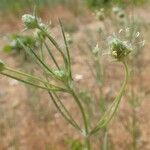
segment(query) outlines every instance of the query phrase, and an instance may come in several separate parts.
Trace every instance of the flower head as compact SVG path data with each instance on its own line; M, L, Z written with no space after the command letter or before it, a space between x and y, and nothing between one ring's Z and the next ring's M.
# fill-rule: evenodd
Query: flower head
M0 60L0 71L1 73L4 69L4 65L5 66L3 62Z
M54 70L54 73L57 77L62 78L65 76L65 72L62 70Z
M24 14L22 17L22 21L26 27L26 28L31 29L37 28L39 23L39 18L38 20L35 16L28 14Z
M128 46L126 42L119 40L121 39L116 38L112 38L110 41L110 47L111 55L116 59L119 61L123 61L128 55L132 50L130 46Z

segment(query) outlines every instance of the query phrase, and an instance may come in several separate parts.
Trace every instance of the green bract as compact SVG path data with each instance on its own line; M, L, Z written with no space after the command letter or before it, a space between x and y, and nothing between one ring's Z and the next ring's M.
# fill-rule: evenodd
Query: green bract
M4 69L4 64L0 59L0 71L1 73Z
M39 21L36 17L29 14L25 14L22 16L22 20L25 26L29 29L33 29L38 27Z
M117 38L113 38L110 42L110 46L111 54L114 58L120 61L123 61L125 57L127 57L130 52L131 52L131 48L124 42Z
M57 77L62 78L66 75L65 74L63 70L54 70L54 73Z

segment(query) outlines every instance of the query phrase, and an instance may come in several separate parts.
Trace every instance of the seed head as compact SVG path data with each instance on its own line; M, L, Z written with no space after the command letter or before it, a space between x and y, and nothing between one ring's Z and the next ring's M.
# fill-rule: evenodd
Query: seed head
M62 78L66 75L65 74L63 70L54 70L54 73L57 77Z
M131 51L132 49L124 42L117 38L112 38L114 39L111 39L110 43L110 47L111 55L116 59L119 61L123 61L128 55Z
M28 30L29 29L33 29L37 28L39 23L39 18L38 20L35 16L28 14L24 14L22 17L22 21Z
M5 66L3 62L0 60L0 71L1 73L4 69L4 65Z

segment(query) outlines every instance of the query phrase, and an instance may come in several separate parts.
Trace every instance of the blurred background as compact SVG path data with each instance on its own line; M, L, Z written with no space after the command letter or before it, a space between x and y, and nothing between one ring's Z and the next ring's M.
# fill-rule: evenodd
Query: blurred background
M150 117L149 113L150 105L150 66L149 68L150 60L150 4L149 0L0 0L0 59L4 60L9 66L31 73L38 69L34 63L26 54L21 46L15 43L16 38L21 38L25 43L29 43L38 49L35 39L33 36L33 31L22 32L24 28L21 20L21 16L26 13L32 14L36 5L36 14L46 23L50 24L49 32L54 35L56 40L63 46L63 40L58 21L58 17L62 20L64 28L70 44L69 44L72 61L72 66L75 80L80 90L80 95L83 100L84 105L87 110L89 116L93 122L103 114L114 98L121 83L123 77L122 66L111 60L101 58L97 63L95 54L91 53L98 42L102 50L107 49L106 42L108 37L112 35L116 35L123 39L133 43L136 50L133 56L130 60L130 69L133 74L130 80L126 93L115 117L107 128L91 139L94 150L150 150ZM15 80L0 75L0 150L83 150L83 141L79 134L67 124L57 111L48 94L43 91L23 84ZM68 95L62 94L60 96L70 112L72 112L75 118L78 120L79 113ZM101 93L104 97L104 101L94 100L97 96L98 90L93 81L101 82L100 75L102 79ZM96 76L92 77L89 67L95 68L96 72ZM97 69L97 65L101 70Z

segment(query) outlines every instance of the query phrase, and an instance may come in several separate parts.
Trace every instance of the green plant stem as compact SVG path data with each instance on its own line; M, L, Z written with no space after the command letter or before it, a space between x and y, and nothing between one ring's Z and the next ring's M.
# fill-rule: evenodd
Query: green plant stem
M126 62L127 61L123 61L123 63L125 70L125 78L123 83L121 87L119 92L114 101L108 110L107 109L103 116L97 124L95 128L90 132L90 135L92 135L96 133L101 129L107 126L107 125L111 120L114 116L117 110L118 106L120 102L126 87L128 80L129 73L128 70L128 66Z
M67 65L68 63L68 67L69 75L70 79L72 79L71 66L71 60L69 50L68 44L66 38L63 26L61 21L59 18L59 22L61 29L62 33L65 45L67 54L67 59L68 57L67 61L68 59Z
M60 68L57 62L50 49L46 43L45 41L44 44L48 52L54 63L58 69L59 71L60 69Z
M87 150L91 150L90 139L89 135L88 137L85 137L85 141Z
M108 142L108 136L107 127L104 132L104 136L103 143L102 150L108 150L108 145L109 147Z
M48 32L43 29L44 28L38 27L47 37L55 47L60 53L62 56L66 65L67 61L67 59L61 48L59 46L55 40L51 35L47 33Z
M71 121L70 121L72 125L73 123L76 128L77 129L80 131L82 131L76 122L73 118L70 113L65 106L61 101L56 93L53 92L56 98L64 110L65 112L69 117Z
M13 76L5 73L1 73L1 74L11 78L17 80L26 84L28 84L36 87L39 88L50 91L60 91L58 89L48 88L35 84L28 81L23 80Z
M54 75L53 71L41 60L31 47L30 46L30 50L35 57L43 66L44 67L52 74Z
M19 71L16 70L8 67L5 67L5 69L11 72L15 72L14 73L22 75L33 79L41 82L46 84L50 84L49 83L37 77L35 77L29 74Z
M35 77L33 76L20 71L18 71L8 67L5 67L5 69L16 74L22 75L22 76L30 78L30 79L38 81L42 83L56 88L60 88L61 90L61 87L56 86L51 84L48 82L41 79L37 77ZM64 88L62 88L62 89L63 89Z
M69 112L65 106L61 101L58 95L54 92L52 92L48 91L49 94L55 106L65 120L75 128L81 132L82 132L81 128L80 128ZM43 62L45 62L45 59L43 53L43 49L41 46L41 57ZM47 82L49 82L48 78L47 77L45 73L44 75L46 78ZM47 87L46 83L45 86ZM61 107L59 106L60 103ZM61 108L62 106L63 110ZM64 109L65 113L63 111ZM46 42L45 43L46 45ZM50 52L51 54L51 51ZM55 58L54 59L55 61ZM59 67L58 68L59 70ZM58 103L59 101L59 104Z
M85 142L87 150L91 150L90 146L90 142L89 138L88 134L89 136L88 125L86 115L83 107L77 95L74 90L71 90L71 93L75 100L81 112L83 120L84 125L84 129L85 128L83 133L85 140Z
M51 68L48 67L34 51L34 50L30 47L25 46L19 39L18 41L23 47L27 53L27 54L29 54L29 56L30 56L35 59L36 61L38 61L38 62L42 66L43 71L46 69L48 72L50 72L51 75L53 75L53 77L56 77L52 70L51 70ZM34 57L33 57L34 56ZM36 58L36 59L35 58Z
M43 51L43 43L41 41L40 46L41 58L41 60L44 60L45 59Z
M1 74L9 77L22 82L42 89L45 89L53 91L61 91L68 92L68 90L61 87L50 84L50 83L43 80L37 77L35 77L33 76L20 71L15 70L8 67L5 67L6 72L7 71L10 71L10 73L5 72L1 72ZM33 80L31 81L37 81L43 84L43 86L41 85L39 85L35 83L29 81L25 79L23 79L23 77L27 77L28 78ZM20 77L14 76L16 75L11 75L11 72L15 73L17 75L21 75ZM44 86L46 83L47 87L47 88Z
M48 92L55 106L60 113L66 121L70 124L75 128L76 128L76 129L81 131L78 125L73 122L67 117L59 106L55 99L53 95L49 90Z

